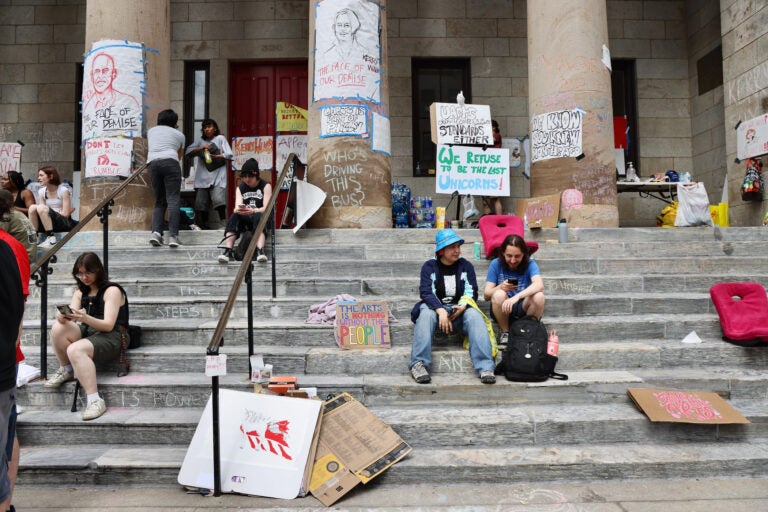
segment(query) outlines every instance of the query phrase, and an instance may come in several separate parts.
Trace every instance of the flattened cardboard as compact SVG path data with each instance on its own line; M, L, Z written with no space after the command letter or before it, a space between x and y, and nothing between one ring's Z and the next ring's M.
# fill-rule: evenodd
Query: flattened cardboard
M359 483L367 483L411 452L412 448L404 441L386 424L374 415L347 392L325 403L317 450L315 457L309 489L312 494L326 506L332 505Z
M391 340L389 324L389 310L387 301L359 301L355 302L339 302L336 307L335 334L341 349L386 349L391 348Z
M529 229L544 228L552 228L556 227L559 219L560 201L560 193L549 195L517 200L516 209L516 215L522 218L526 218Z
M718 394L710 392L682 391L636 388L628 388L627 393L639 409L646 414L651 422L671 422L701 424L746 424L751 423L722 398Z

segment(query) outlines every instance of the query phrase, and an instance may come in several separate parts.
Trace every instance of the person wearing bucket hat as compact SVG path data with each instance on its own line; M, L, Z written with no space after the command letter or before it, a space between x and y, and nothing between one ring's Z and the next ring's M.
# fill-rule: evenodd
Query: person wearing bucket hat
M235 207L232 215L228 221L225 230L224 253L218 257L219 263L225 264L235 259L233 248L236 240L241 233L254 230L257 226L265 209L265 205L270 201L272 190L271 184L260 178L258 162L253 158L251 158L244 163L240 172L241 181L236 189ZM257 241L257 262L267 262L267 258L263 250L265 243L265 234L263 230Z
M432 338L437 329L446 334L457 332L466 334L469 339L469 351L474 367L483 383L490 384L495 383L492 347L485 320L481 312L468 304L470 297L474 303L478 296L478 289L474 267L470 262L461 257L461 246L465 241L451 229L443 229L436 233L435 257L425 262L421 268L419 292L421 300L412 308L411 319L415 324L413 342L409 368L412 376L417 383L431 383L430 371Z

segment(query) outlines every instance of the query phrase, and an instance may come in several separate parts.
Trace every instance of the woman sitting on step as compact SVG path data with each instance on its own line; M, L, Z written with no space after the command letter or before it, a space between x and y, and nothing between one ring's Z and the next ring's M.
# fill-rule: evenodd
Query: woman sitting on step
M484 292L484 299L491 302L491 312L501 330L498 345L500 350L507 347L510 322L520 317L531 316L542 319L545 302L543 281L538 265L530 256L530 251L524 239L518 235L508 235L499 247L499 256L492 261L488 270Z
M109 362L117 358L121 348L121 327L128 328L128 313L126 297L119 286L109 281L99 256L92 252L85 252L77 258L72 273L77 285L69 306L70 311L65 314L57 312L56 321L52 327L50 337L60 368L44 385L50 388L58 388L64 383L77 377L87 396L87 405L82 416L82 420L91 420L99 417L106 412L105 402L98 394L95 363Z
M48 248L56 244L55 232L68 232L78 223L71 218L74 209L71 205L71 191L66 185L62 184L60 176L56 168L52 166L44 166L38 170L38 181L41 185L38 191L38 204L29 206L28 212L30 221L39 234L42 230L47 234L46 240L39 244L39 248Z

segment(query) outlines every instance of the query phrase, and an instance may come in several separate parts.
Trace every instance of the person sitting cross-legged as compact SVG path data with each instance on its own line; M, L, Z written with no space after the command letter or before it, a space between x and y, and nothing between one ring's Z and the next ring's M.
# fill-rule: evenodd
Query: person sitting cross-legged
M421 269L419 290L421 299L414 307L411 313L411 319L415 324L412 349L409 367L412 376L417 383L431 383L430 371L432 338L438 328L442 333L463 332L468 336L470 357L483 384L495 384L493 349L484 315L476 306L475 301L479 295L474 266L461 256L461 246L465 241L451 229L444 229L437 232L435 252L436 257L425 262Z
M254 230L258 225L272 195L272 185L260 178L258 162L252 158L244 163L240 173L241 181L236 190L236 199L233 214L228 221L225 229L224 252L218 258L219 263L225 264L234 260L233 247L238 236L247 230ZM267 258L263 250L265 243L265 234L263 230L257 241L257 262L266 262Z

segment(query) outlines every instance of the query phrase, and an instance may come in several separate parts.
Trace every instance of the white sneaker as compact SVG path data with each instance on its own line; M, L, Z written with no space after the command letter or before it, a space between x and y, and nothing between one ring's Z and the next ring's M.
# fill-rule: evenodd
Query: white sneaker
M51 388L58 388L66 382L74 380L74 376L72 372L66 371L63 367L59 367L59 369L45 382L44 387Z
M37 246L40 247L50 247L54 246L57 242L57 238L53 235L49 235L42 243Z
M168 246L171 248L176 248L180 246L181 244L177 237L175 236L170 236L169 239Z
M89 402L82 416L82 420L86 421L95 419L99 417L105 413L107 409L104 399L100 398L90 403Z
M257 251L257 262L267 262L267 258L262 248L258 248Z

